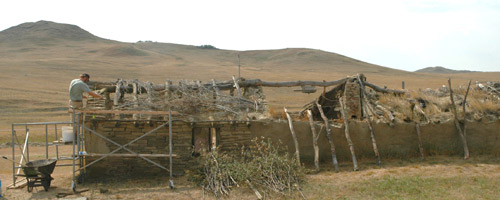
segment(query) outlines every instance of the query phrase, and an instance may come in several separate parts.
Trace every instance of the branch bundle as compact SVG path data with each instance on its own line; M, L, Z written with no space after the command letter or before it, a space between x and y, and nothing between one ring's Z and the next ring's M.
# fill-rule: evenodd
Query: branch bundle
M265 195L269 195L272 193L287 196L291 195L293 191L300 191L299 184L303 181L304 173L301 166L297 164L296 159L287 153L285 149L281 148L280 145L274 144L269 140L255 139L249 148L242 148L241 154L225 154L214 151L209 152L203 155L203 168L201 176L203 177L202 185L203 189L212 193L217 197L228 195L232 187L245 185L251 188L256 194L261 192Z

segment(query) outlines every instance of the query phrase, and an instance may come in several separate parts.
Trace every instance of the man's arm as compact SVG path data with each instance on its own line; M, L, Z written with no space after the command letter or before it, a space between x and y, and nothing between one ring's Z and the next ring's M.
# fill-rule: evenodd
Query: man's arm
M89 91L88 94L96 98L103 99L104 99L101 95L97 94L92 91Z

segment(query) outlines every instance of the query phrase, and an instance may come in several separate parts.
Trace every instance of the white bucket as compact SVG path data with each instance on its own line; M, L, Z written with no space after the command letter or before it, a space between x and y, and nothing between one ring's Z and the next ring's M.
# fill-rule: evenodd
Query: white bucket
M74 139L73 127L69 126L62 126L62 138L63 142L72 142Z

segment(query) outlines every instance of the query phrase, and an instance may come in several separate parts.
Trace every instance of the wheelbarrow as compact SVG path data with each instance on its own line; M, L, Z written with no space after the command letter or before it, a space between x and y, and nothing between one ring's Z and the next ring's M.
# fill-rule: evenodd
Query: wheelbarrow
M43 160L38 160L32 161L22 165L22 169L25 175L18 175L26 177L27 183L27 192L31 192L35 186L36 187L42 186L46 192L50 187L51 181L54 179L50 176L53 172L56 165L57 159L45 159Z

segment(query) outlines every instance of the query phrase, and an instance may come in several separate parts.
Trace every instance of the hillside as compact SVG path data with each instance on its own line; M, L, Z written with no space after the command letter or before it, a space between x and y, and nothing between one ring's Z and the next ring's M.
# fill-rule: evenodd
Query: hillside
M2 31L0 35L0 43L4 44L24 42L25 43L36 43L44 41L64 40L81 41L87 41L98 40L101 39L75 25L63 24L56 23L47 21L39 21L37 22L30 22L21 24L7 29Z
M414 71L416 72L425 73L430 73L447 74L464 73L469 73L476 72L478 71L460 70L456 70L444 68L444 67L437 66L435 67L428 67L418 70Z
M0 89L7 94L0 96L0 129L7 129L12 122L66 120L67 96L68 83L82 72L91 74L91 80L112 81L118 78L133 79L163 83L168 79L175 82L183 79L207 81L214 79L218 81L230 80L232 75L238 75L238 53L241 58L241 75L249 79L259 79L273 81L309 80L335 80L363 72L370 82L391 88L401 88L401 81L405 81L406 88L436 88L446 83L448 77L452 77L454 85L464 84L470 80L500 80L500 73L493 73L431 74L409 72L371 64L335 53L312 49L296 48L269 50L238 51L218 49L206 49L191 45L150 42L126 43L100 38L77 26L44 21L39 21L20 24L0 32ZM293 88L265 88L268 102L271 106L288 106L298 108L318 96L322 88L315 94L310 95L293 92Z

